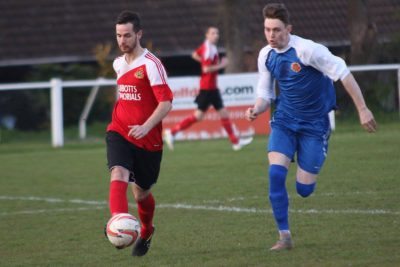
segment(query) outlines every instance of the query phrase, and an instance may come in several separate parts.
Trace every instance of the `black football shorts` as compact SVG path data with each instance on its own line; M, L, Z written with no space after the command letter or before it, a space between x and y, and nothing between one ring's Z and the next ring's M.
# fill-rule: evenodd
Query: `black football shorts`
M162 151L148 151L136 146L129 142L118 133L110 130L106 135L107 153L108 168L111 171L113 167L120 166L125 168L130 171L131 174L129 178L129 182L133 182L143 189L146 190L150 189L157 181L159 175L162 156Z
M211 90L201 90L195 99L195 103L197 104L199 110L206 112L210 105L211 105L218 111L224 107L222 98L219 90L218 89L215 89Z

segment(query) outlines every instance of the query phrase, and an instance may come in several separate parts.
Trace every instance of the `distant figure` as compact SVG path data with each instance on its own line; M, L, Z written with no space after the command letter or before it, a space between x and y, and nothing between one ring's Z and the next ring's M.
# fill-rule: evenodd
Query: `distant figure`
M134 256L142 256L147 253L154 232L153 219L155 208L155 201L151 192L151 188L156 182L159 175L163 144L162 139L162 120L172 108L173 95L167 83L167 76L163 66L159 59L146 49L142 48L140 41L142 34L141 22L138 14L128 11L124 11L118 16L116 24L116 38L123 55L114 60L113 66L117 75L118 99L114 107L111 123L108 125L106 138L108 167L111 173L111 179L109 191L109 202L110 212L112 216L119 213L128 213L128 204L127 193L128 183L131 183L133 195L137 204L137 210L141 224L140 235L134 244L132 254Z
M233 150L238 151L244 146L250 144L253 139L252 137L242 138L238 138L233 131L232 123L229 118L229 113L224 107L222 98L219 90L217 87L217 79L218 71L225 68L228 64L228 60L225 58L219 59L219 57L216 45L219 39L219 32L218 28L210 26L205 33L205 40L202 45L195 50L192 54L192 58L201 64L200 91L195 100L197 104L197 108L192 115L189 116L176 125L171 129L166 129L164 133L164 140L170 149L174 150L174 138L177 133L188 128L193 124L203 119L211 104L219 114L221 119L221 122L231 141Z
M313 193L316 185L316 178L322 167L328 151L328 141L330 134L330 126L328 113L336 107L336 100L333 82L340 79L344 87L353 100L358 112L361 124L368 132L375 132L377 127L373 115L366 104L358 84L342 59L332 54L325 46L303 38L290 34L292 27L289 20L289 14L284 4L274 3L265 6L263 10L264 22L264 31L268 44L259 52L258 63L259 79L257 89L257 98L254 107L247 109L246 118L251 121L270 107L271 101L275 99L273 87L273 79L277 82L280 93L275 101L276 107L271 123L271 133L268 146L269 174L269 197L280 236L278 242L270 248L273 252L292 248L293 244L288 221L288 211L289 201L285 183L289 166L297 153L296 189L299 195L306 198Z

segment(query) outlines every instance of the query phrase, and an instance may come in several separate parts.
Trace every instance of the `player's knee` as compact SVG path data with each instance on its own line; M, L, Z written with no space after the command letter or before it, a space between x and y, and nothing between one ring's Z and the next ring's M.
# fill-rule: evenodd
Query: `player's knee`
M134 190L134 198L136 203L140 202L147 198L150 193L150 191L148 190Z
M196 120L196 122L199 122L203 120L204 116L205 115L197 115L199 116L195 116Z
M287 169L283 166L274 164L270 166L269 171L269 177L270 181L269 186L269 197L271 201L279 201L287 197L285 182L287 173Z
M275 204L286 205L284 204L288 203L288 196L286 191L283 190L279 192L270 192L269 195L269 199L271 203Z
M116 180L121 181L128 182L129 178L129 171L124 168L119 166L115 166L111 171L111 181L115 181Z
M136 203L141 202L145 197L141 195L135 194L134 195L134 199Z
M296 182L296 188L297 192L301 197L305 198L309 196L314 192L316 184L315 182L311 184L304 184L297 181Z
M271 166L270 164L269 171L270 185L272 185L272 187L275 185L281 186L283 184L284 186L286 178L286 176L288 171L285 166L273 164Z
M228 111L224 108L222 108L218 111L220 116L220 117L222 120L225 119L229 119L229 115Z
M194 114L194 118L195 117L197 122L202 121L205 115L205 112L204 112L200 110L196 110Z

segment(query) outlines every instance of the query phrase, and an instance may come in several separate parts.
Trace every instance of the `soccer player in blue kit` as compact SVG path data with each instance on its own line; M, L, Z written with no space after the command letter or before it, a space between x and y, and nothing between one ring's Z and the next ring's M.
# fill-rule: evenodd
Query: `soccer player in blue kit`
M288 11L284 5L279 3L266 4L263 10L264 22L264 33L269 44L260 50L258 61L259 80L257 87L257 98L254 106L246 111L246 118L251 121L270 107L271 101L275 100L276 107L271 122L271 133L268 145L269 175L269 197L277 227L279 231L279 240L269 250L276 251L291 249L293 244L289 226L288 213L289 201L285 183L289 165L297 153L296 189L299 196L306 197L312 194L315 188L317 176L326 158L330 133L330 126L328 113L336 107L336 99L333 81L340 80L347 92L351 97L356 107L362 127L369 132L376 132L377 125L371 112L367 107L358 84L342 59L332 54L325 46L292 34ZM280 96L276 97L273 88L275 80L279 88Z

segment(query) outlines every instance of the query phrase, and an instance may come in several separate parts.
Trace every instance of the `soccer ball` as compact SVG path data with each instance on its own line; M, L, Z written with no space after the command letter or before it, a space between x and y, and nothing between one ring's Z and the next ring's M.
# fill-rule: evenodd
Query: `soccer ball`
M119 249L125 248L133 244L136 240L139 235L140 225L138 220L132 215L128 213L121 213L113 216L108 222L106 228L106 234L108 238L112 245Z

